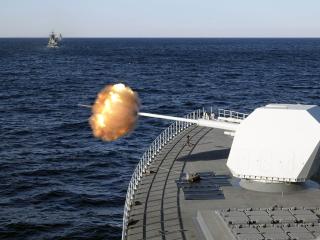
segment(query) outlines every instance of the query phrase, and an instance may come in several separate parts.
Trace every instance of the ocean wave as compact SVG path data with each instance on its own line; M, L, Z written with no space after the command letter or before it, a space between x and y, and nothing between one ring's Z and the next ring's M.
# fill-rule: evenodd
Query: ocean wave
M57 240L79 240L83 239L88 240L106 240L104 239L113 240L117 240L121 239L121 229L123 229L119 226L115 226L110 224L102 224L104 225L92 226L83 226L83 227L79 229L75 229L70 233L65 234L64 236L54 238Z
M0 239L13 240L15 240L40 239L39 237L42 235L41 239L47 239L50 239L46 237L45 238L46 233L49 233L53 231L62 231L67 228L71 226L72 224L67 222L63 223L64 222L54 223L50 223L42 224L44 223L26 222L13 222L15 223L11 223L1 226L0 231Z
M300 102L320 105L319 88L320 51L319 40L313 39L290 40L260 39L77 39L66 39L63 47L54 50L46 48L46 39L0 39L0 77L1 81L0 150L0 205L2 211L0 217L0 239L29 240L112 239L121 239L121 217L128 182L135 167L143 153L154 139L171 122L152 119L140 118L135 131L129 135L115 142L103 142L93 137L88 122L91 110L77 107L77 103L92 103L100 89L109 83L123 82L131 86L140 96L143 111L177 116L182 116L198 108L211 106L249 112L256 107L271 102ZM65 226L56 225L57 219Z
M124 199L123 197L114 195L103 195L99 194L97 195L93 195L75 192L70 191L61 189L56 189L58 190L54 190L37 194L28 199L31 203L36 204L44 204L45 202L50 203L56 202L59 205L66 205L73 206L77 208L82 207L118 207L122 206Z

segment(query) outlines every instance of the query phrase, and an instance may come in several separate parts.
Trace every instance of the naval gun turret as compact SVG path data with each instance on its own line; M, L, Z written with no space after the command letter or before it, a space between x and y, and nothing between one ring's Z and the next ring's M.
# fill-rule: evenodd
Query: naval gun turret
M227 161L227 165L234 177L241 179L240 185L253 190L264 191L286 191L288 187L301 185L316 175L320 166L320 107L315 105L285 104L271 104L255 109L248 117L241 121L236 122L218 119L189 119L173 117L163 115L146 113L139 113L140 116L150 117L194 123L200 126L221 129L225 130L228 134L234 137L229 156Z

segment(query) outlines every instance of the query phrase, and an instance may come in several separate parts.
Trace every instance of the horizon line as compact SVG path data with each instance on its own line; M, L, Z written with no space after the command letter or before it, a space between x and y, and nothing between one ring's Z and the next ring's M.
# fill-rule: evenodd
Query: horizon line
M131 36L125 37L112 37L92 36L87 36L85 37L79 36L75 37L62 37L65 39L117 39L319 39L320 37L320 36L315 36L317 37L311 36L280 36L267 36L261 37L253 36L239 37L235 36L229 37L177 37L173 36L163 37L156 37L158 36L152 37L147 36L145 37L129 37ZM41 36L30 37L14 36L7 36L1 37L0 35L0 39L46 39L49 37Z

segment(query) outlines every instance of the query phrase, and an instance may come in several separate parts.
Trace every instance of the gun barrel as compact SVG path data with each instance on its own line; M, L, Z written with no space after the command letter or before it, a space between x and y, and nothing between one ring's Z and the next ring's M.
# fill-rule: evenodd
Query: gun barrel
M189 119L178 117L169 116L157 114L148 113L142 112L137 113L141 116L149 117L154 118L170 120L177 121L193 123L197 124L198 122L197 120L193 119Z
M210 120L204 119L190 119L178 117L168 116L164 115L141 112L140 111L139 115L142 116L154 118L170 120L176 121L187 122L196 124L200 126L213 128L226 130L227 131L236 131L237 128L239 124L237 123L227 122L214 119Z

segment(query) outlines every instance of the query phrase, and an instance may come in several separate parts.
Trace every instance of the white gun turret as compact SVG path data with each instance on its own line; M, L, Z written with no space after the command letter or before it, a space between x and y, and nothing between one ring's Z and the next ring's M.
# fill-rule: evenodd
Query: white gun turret
M200 126L225 130L225 133L234 136L232 145L228 159L227 165L233 175L238 178L262 182L282 183L285 182L304 182L314 176L320 170L320 107L315 105L285 104L270 104L263 107L257 108L246 118L238 122L233 122L223 118L213 119L190 119L147 113L138 113L142 116L194 123Z

